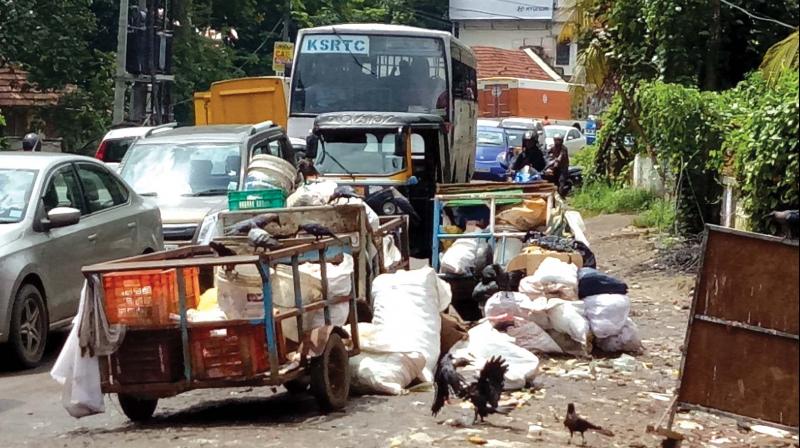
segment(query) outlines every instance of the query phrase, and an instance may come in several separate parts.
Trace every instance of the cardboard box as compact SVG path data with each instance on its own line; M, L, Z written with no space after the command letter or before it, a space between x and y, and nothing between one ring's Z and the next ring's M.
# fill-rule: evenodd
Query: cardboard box
M544 253L528 254L523 253L517 256L510 261L506 268L507 272L518 270L525 270L527 275L532 275L538 268L544 259L552 257L568 263L575 264L578 268L582 268L582 257L578 252L567 253L548 251L541 251Z

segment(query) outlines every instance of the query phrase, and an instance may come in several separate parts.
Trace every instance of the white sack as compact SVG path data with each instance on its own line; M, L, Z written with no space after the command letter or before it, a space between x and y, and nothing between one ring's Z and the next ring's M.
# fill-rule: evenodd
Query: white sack
M287 207L318 206L327 205L337 186L336 182L327 181L311 183L301 186L287 198Z
M573 305L573 302L563 302L556 305L549 309L548 316L553 329L561 333L568 334L570 338L584 347L588 347L589 343L590 327L588 322L581 314L581 308Z
M462 238L457 240L441 255L441 272L455 274L465 274L475 267L477 252L480 241L476 238Z
M330 306L331 325L336 326L343 326L346 322L349 315L349 303L344 302ZM324 311L320 309L305 314L303 323L304 325L304 331L315 328L325 326L324 315ZM297 326L297 322L296 318L287 318L282 321L281 325L283 336L295 342L300 342ZM290 311L294 309L294 306L290 307L285 307L275 306L275 310L279 312Z
M72 328L62 349L50 373L51 377L63 386L62 393L62 405L72 417L79 418L105 412L104 402L101 387L98 359L94 357L82 357L80 353L78 332L81 325L80 318L83 314L84 307L89 306L86 302L88 284L84 281L78 313L72 322Z
M619 334L625 324L629 314L630 308L630 300L626 295L612 294L600 294L598 295L585 297L583 301L585 308L585 313L590 325L593 334L598 338L606 338Z
M361 353L349 360L351 379L351 386L354 391L360 393L374 393L396 395L402 394L407 386L415 379L421 375L425 365L425 358L418 352L404 353L397 353L387 352L390 348L375 339L378 331L374 324L364 323L358 323L361 346Z
M601 350L605 352L632 352L636 353L640 352L643 348L638 328L634 322L628 317L619 334L605 338L599 338L595 340L595 345Z
M405 353L418 352L425 357L425 365L422 374L423 381L431 381L433 372L439 356L440 346L441 318L439 313L447 309L451 301L450 286L438 277L435 271L430 266L421 269L380 275L373 280L372 295L374 307L373 323L378 334L376 338L386 345L388 351Z
M509 368L505 376L504 390L521 389L531 382L538 372L539 364L539 358L529 351L515 344L514 338L498 331L487 321L476 326L468 331L469 338L465 341L458 342L451 348L450 353L456 358L465 358L474 360L472 365L462 369L468 379L470 374L477 377L478 373L488 359L498 355L503 357Z
M508 314L509 316L520 317L530 321L543 329L548 329L552 328L547 314L547 310L554 305L548 305L548 298L542 297L533 300L527 295L523 293L503 292L502 291L493 295L486 303L484 309L484 316L488 318L495 318Z
M344 252L342 262L338 264L326 263L326 271L328 282L328 292L330 297L337 297L350 296L352 288L352 275L354 271L354 263L353 256ZM321 269L321 265L317 263L304 263L299 266L300 273L312 276L321 284L322 280Z
M402 260L402 255L399 249L395 243L394 238L390 235L385 235L382 240L383 248L384 269L388 269L398 263Z
M548 257L543 260L532 277L532 282L536 284L544 284L557 283L577 288L578 281L577 274L578 268L573 264L564 262L554 257Z

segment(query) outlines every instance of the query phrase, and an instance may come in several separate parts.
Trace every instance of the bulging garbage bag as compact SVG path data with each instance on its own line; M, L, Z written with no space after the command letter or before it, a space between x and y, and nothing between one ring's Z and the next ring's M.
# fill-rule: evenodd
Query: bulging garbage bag
M580 298L602 294L627 294L628 290L627 284L607 274L592 268L585 267L578 271L578 294Z
M634 322L629 318L627 318L624 325L618 334L605 338L600 338L596 339L595 344L599 349L605 352L625 352L638 353L643 350L642 342L640 337L638 328Z
M601 294L584 298L583 302L585 307L586 318L588 319L592 332L597 338L605 338L619 334L625 324L629 314L630 308L630 300L626 295L616 294Z

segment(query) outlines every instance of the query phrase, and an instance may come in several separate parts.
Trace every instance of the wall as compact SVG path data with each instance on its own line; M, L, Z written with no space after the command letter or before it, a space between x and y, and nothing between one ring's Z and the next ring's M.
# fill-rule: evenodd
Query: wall
M553 119L571 120L571 101L569 92L563 92L513 87L504 89L501 95L498 99L500 103L499 107L495 108L495 99L490 86L479 91L480 117L498 117L512 116L541 118L547 115ZM548 103L543 103L546 95Z

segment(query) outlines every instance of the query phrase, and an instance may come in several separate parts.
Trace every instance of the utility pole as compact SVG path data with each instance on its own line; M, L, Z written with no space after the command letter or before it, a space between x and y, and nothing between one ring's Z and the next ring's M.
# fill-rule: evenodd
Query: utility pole
M118 124L124 121L126 82L126 62L127 46L128 24L128 0L120 0L120 5L118 25L118 40L116 60L117 67L116 68L113 113L112 124Z
M289 30L291 19L291 9L292 7L291 0L286 0L286 10L284 16L284 20L282 37L282 41L289 42Z

